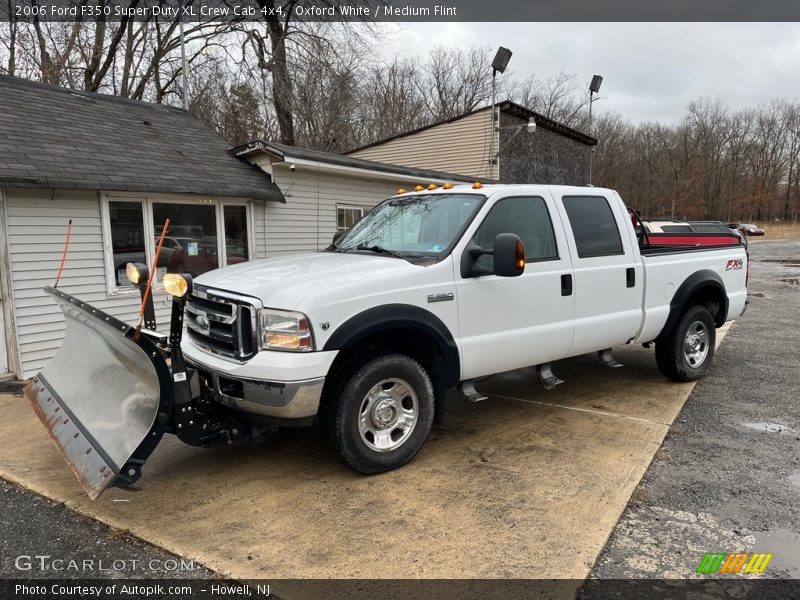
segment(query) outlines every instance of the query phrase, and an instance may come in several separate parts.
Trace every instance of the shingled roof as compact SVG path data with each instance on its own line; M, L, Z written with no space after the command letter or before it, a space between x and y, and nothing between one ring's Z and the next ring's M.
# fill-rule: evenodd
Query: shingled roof
M188 112L177 108L100 94L67 89L0 75L0 187L30 187L197 194L249 198L285 202L284 197L269 175L250 163L232 156L225 141Z

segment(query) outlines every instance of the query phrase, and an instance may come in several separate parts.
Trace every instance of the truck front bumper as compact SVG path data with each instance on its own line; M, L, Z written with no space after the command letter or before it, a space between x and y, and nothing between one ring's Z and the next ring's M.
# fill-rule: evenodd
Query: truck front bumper
M282 420L293 420L306 419L317 414L327 372L337 352L286 353L262 351L246 363L235 363L209 354L184 341L183 348L187 364L197 370L199 389L193 389L193 393L209 397L216 402L242 412ZM290 379L281 373L299 377ZM291 361L291 365L282 363Z
M214 401L240 411L278 419L301 419L315 416L318 410L325 378L316 378L302 381L286 382L240 379L231 377L225 374L210 370L187 361L187 364L197 369L200 387L200 395L210 394Z

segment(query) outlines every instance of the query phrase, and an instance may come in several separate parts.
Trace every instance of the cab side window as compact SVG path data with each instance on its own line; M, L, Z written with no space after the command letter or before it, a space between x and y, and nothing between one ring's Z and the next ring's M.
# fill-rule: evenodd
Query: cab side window
M512 233L520 237L525 249L526 262L558 259L558 252L551 220L545 201L540 197L515 197L500 200L490 211L474 235L473 242L484 249L492 249L497 234ZM478 261L479 266L489 269L493 268L493 256L484 254Z
M576 243L579 258L588 258L624 254L618 226L611 208L606 198L597 196L564 196L563 202Z

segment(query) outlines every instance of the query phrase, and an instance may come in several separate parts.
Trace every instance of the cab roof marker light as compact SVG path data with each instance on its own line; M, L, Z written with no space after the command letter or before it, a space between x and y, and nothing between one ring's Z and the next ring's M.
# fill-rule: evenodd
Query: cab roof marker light
M415 192L419 192L424 190L425 188L421 185L416 185L414 189Z
M397 190L397 194L400 195L407 193L407 190L404 188L400 188Z
M477 181L472 184L472 189L482 189L483 185L481 182Z
M446 190L452 189L454 186L454 184L450 182L447 182L443 184L442 188Z
M427 189L430 191L436 190L438 188L437 184L433 183L432 183L427 186Z

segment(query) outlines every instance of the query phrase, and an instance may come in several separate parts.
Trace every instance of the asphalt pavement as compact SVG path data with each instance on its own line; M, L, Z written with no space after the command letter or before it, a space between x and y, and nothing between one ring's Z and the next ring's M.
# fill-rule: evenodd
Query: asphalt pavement
M763 241L751 243L750 305L745 315L734 324L717 354L710 373L696 386L646 473L590 575L594 579L708 577L695 572L707 552L762 552L774 554L762 578L800 578L800 404L800 241Z
M161 579L214 577L214 573L135 538L126 533L80 515L57 503L0 480L0 579L24 578L39 579L74 579L87 578L98 579L143 578Z

